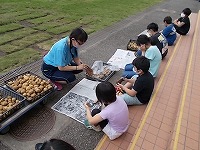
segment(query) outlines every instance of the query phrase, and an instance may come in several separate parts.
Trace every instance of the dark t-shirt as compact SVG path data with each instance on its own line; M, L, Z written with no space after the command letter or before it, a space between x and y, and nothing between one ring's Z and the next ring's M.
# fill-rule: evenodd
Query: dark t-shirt
M137 97L140 102L144 104L149 102L150 98L154 88L154 79L150 72L147 73L142 75L137 78L133 87L134 90L137 91L136 97Z
M180 17L178 20L178 21L186 23L182 26L180 27L175 26L176 29L179 34L179 30L181 34L182 33L184 35L185 35L189 32L190 26L190 19L187 17Z

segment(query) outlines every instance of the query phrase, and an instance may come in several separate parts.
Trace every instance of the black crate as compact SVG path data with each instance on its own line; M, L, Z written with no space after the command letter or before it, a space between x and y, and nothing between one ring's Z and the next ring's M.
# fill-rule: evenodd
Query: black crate
M52 92L55 88L55 84L54 86L51 82L48 84L51 84L52 88L51 88L46 91L39 94L32 98L24 96L28 102L32 102L31 103L41 98L46 95L47 95ZM21 95L21 93L19 93L8 84L8 82L13 81L14 81L20 76L22 76L28 74L36 76L36 77L41 79L44 80L45 80L45 79L29 71L28 71L26 72L25 72L16 76L5 81L6 86L10 88L12 90L16 92Z
M107 81L115 74L115 71L110 71L110 73L106 76L105 76L102 78L98 78L91 76L90 76L86 74L86 78L94 81L98 81L102 82ZM108 66L110 65L104 62L103 65L104 66Z
M127 50L136 51L138 50L138 46L137 45L136 40L130 39L127 45Z
M19 109L25 106L25 97L24 97L13 91L9 89L5 88L1 86L0 87L0 93L1 99L4 98L8 97L6 96L10 96L14 98L15 98L20 101L18 104L13 107L12 108L12 109L6 111L1 115L0 116L0 122L2 121L12 114Z

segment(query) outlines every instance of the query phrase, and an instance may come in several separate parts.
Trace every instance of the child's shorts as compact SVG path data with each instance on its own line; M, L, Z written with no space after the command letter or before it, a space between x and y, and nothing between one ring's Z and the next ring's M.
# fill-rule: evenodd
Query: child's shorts
M126 94L121 95L122 99L123 98L127 105L142 105L142 104L138 99L136 96L131 96L125 93Z
M113 140L117 138L123 134L123 133L116 132L110 125L109 122L103 129L102 131L108 136L110 140Z

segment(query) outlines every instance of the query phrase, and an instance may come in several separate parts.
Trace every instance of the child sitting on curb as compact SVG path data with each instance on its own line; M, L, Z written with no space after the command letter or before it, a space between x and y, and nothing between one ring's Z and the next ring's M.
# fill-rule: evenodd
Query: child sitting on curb
M92 125L92 128L97 131L96 129L98 128L104 132L110 139L111 140L113 140L117 138L123 134L128 128L129 124L129 115L128 108L126 104L122 99L117 96L116 95L116 91L114 86L109 82L102 82L97 85L96 90L96 94L97 98L100 103L106 107L101 110L97 109L92 110L92 113L90 109L90 108L86 102L85 104L87 119L90 125Z
M177 36L176 35L176 30L174 26L174 24L172 24L172 18L170 16L166 16L163 21L165 25L165 27L162 32L162 33L166 38L169 46L172 46L173 45L175 41Z
M175 27L177 33L181 35L185 35L189 32L190 26L190 21L189 16L191 13L191 12L190 8L186 8L182 11L181 16L181 17L177 19L172 23L174 23L174 27Z
M127 79L125 78L126 83L125 85L119 84L118 85L125 93L119 96L123 98L127 105L139 105L148 103L152 94L154 87L154 79L150 72L148 71L150 66L150 62L149 61L146 57L142 56L135 58L133 62L134 68L136 72L139 76L137 78Z
M137 39L137 43L141 53L140 55L144 56L149 59L150 63L150 65L149 72L154 76L152 77L156 77L158 72L159 67L161 62L162 57L160 52L156 45L155 46L151 45L150 37L149 39L147 36L148 35L140 35ZM122 75L122 76L130 79L130 78L136 74L136 73L133 67L133 64L128 64L125 66L125 70Z

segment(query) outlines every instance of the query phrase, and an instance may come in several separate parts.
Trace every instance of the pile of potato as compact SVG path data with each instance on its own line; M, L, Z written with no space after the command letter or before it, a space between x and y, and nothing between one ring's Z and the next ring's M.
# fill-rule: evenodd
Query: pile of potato
M20 103L20 101L13 97L9 96L2 98L4 97L0 96L0 116L2 116L4 112L5 112L11 109Z
M44 93L49 90L52 89L52 86L49 81L44 80L39 77L38 76L27 73L28 74L21 75L17 77L14 81L9 81L8 84L10 87L16 91L21 94L29 100L37 99L43 93Z
M103 71L104 72L102 72L99 74L93 74L92 77L98 79L103 79L107 77L111 72L111 70L109 68L105 67Z
M139 48L136 42L137 41L130 41L127 47L128 51L129 50L137 51Z

